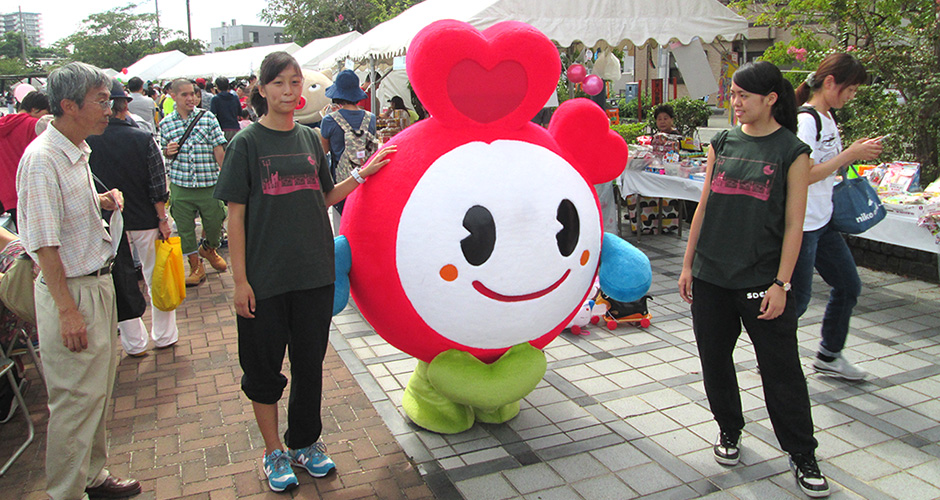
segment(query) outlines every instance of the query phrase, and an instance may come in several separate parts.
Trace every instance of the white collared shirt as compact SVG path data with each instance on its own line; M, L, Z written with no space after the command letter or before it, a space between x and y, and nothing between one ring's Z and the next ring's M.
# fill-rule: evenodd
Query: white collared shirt
M53 121L26 149L19 163L16 180L18 199L18 227L27 252L37 261L36 250L45 247L57 247L67 278L84 276L103 267L112 257L111 238L103 223L100 206L88 161L92 149L83 141L78 147L56 129Z

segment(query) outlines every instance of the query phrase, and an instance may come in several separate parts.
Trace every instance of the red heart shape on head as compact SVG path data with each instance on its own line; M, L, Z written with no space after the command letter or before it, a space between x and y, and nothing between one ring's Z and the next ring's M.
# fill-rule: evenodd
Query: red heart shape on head
M464 59L456 64L450 71L447 81L447 93L454 107L469 118L482 123L491 123L511 113L525 98L527 91L527 79L525 68L516 61L502 61L489 71L472 59Z
M543 34L530 25L513 21L499 23L481 32L469 24L453 20L443 20L432 23L417 34L408 49L406 66L413 89L432 117L447 127L517 128L523 126L544 106L557 84L561 69L560 59L555 45Z

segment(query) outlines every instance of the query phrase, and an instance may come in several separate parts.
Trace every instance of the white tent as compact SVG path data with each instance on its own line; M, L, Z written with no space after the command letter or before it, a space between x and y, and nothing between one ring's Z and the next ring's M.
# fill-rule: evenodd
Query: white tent
M159 78L164 80L176 78L194 78L201 77L214 79L219 76L233 77L249 75L258 71L265 56L272 52L283 51L293 54L302 48L294 42L284 44L255 47L245 49L219 52L189 57L170 68L160 74Z
M328 55L341 49L363 35L356 31L352 31L345 34L332 37L314 40L297 51L292 54L304 69L319 70L319 62Z
M398 16L377 26L332 56L336 62L347 58L359 61L370 59L382 59L404 54L413 37L423 28L432 22L441 19L454 19L464 21L479 29L484 29L500 21L517 20L533 25L561 46L566 47L578 39L591 48L601 41L613 46L641 45L650 40L665 44L673 40L686 44L698 36L706 44L719 37L729 40L747 33L748 21L715 0L434 0L426 0L408 9Z
M153 54L148 55L128 67L126 75L122 75L122 79L129 79L136 76L145 81L151 81L157 78L160 74L178 64L187 58L185 54L177 50Z

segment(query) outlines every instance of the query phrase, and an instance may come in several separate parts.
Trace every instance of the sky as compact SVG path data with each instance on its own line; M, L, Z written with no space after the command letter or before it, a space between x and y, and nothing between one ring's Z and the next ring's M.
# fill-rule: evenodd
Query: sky
M27 3L21 2L5 2L0 12L4 13L15 12L21 7L24 12L40 12L43 32L43 45L50 46L56 41L77 31L83 21L91 14L105 12L116 7L122 7L132 3L128 0L99 0L95 1L81 0L45 0ZM212 27L220 27L223 21L230 25L234 17L236 24L249 25L268 25L259 18L260 11L266 6L266 0L238 0L234 2L219 2L208 0L190 0L193 38L201 39L208 45ZM187 29L186 16L186 0L137 0L141 3L134 12L141 13L155 11L155 2L159 7L161 28L184 31L184 38Z

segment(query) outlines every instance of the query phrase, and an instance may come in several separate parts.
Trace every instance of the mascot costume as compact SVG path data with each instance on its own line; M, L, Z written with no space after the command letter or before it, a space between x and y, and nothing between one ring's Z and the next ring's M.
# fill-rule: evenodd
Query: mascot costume
M561 104L547 130L529 122L548 99L558 82L562 65L554 43L530 25L505 21L481 32L463 22L444 20L431 24L416 35L407 53L407 71L414 90L431 115L390 139L398 147L389 164L350 195L336 242L337 283L334 315L346 306L349 288L361 313L383 339L420 360L403 394L403 409L415 424L437 433L459 433L472 427L475 421L502 424L519 413L519 401L534 389L545 373L547 362L542 349L570 323L589 294L597 275L604 291L625 301L640 299L651 285L651 268L645 255L618 237L602 232L599 202L592 185L611 181L623 170L628 150L622 138L610 129L605 113L590 100L574 99Z
M304 125L317 126L322 119L321 110L327 105L331 103L331 99L325 96L325 89L332 84L331 72L327 71L322 73L306 69L302 69L303 79L304 77L302 95L294 114L295 121Z

